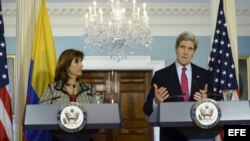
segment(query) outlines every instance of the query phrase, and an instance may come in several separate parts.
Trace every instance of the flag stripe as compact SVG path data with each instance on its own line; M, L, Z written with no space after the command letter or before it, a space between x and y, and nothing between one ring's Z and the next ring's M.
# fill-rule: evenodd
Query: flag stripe
M3 128L4 126L5 135L7 135L8 139L11 141L12 139L12 131L13 133L12 128L12 120L10 119L13 119L9 117L9 113L8 110L5 109L6 106L4 105L7 104L2 102L4 101L0 100L0 110L1 108L0 116L0 120L2 124Z
M31 60L30 63L29 79L28 82L28 91L26 101L27 104L37 104L39 102L39 98L31 84L32 82L33 65L33 62L35 61Z
M10 99L9 93L8 92L6 88L8 86L1 88L0 91L1 94L0 97L2 104L3 102L4 110L9 111L13 110L11 108L11 103L9 99ZM12 113L10 112L5 113L10 117L7 118L12 119Z
M39 14L39 17L36 30L35 32L35 36L33 45L32 56L33 65L32 70L32 84L31 84L33 88L37 94L38 97L42 97L41 96L45 89L52 80L53 82L54 72L55 72L56 60L54 44L50 25L49 19L45 5L45 1L42 1L41 10Z
M0 122L0 141L8 141L9 140L7 135L4 129L4 127L1 121Z

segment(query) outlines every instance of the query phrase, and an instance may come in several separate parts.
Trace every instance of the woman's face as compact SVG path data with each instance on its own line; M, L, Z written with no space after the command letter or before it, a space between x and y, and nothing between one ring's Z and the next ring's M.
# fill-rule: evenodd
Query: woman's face
M74 58L71 63L70 67L68 69L68 75L71 77L75 78L82 75L82 68L83 70L82 66L83 68L82 59L80 58Z

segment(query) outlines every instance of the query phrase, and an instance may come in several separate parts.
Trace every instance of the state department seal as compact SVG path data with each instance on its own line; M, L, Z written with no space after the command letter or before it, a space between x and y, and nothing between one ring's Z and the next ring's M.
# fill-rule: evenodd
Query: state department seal
M193 121L194 121L196 125L204 129L209 129L215 126L219 123L221 116L221 110L217 102L211 99L205 99L195 102L191 109L191 117Z
M71 133L80 131L85 126L87 118L86 111L85 111L83 106L76 102L70 102L66 107L62 107L58 112L58 114L57 119L60 127L65 131Z

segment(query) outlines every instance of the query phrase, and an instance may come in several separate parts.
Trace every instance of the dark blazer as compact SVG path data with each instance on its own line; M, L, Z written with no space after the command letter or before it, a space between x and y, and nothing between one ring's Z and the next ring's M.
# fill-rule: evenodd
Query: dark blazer
M183 101L183 97L178 97L178 95L182 95L181 87L180 84L177 72L175 63L171 64L171 65L156 72L155 73L152 79L151 84L151 88L149 93L147 97L147 100L144 105L143 109L145 114L149 116L152 113L153 109L154 89L153 84L157 84L158 88L162 87L166 87L169 93L170 98L165 100L164 102L168 102ZM195 92L200 90L198 89L204 89L205 84L210 82L209 72L206 70L198 66L191 63L192 72L191 91L190 97L189 101L195 101L193 98ZM166 141L179 140L177 141L187 140L185 136L180 132L176 131L176 129L172 128L161 128L160 133L160 135L161 141ZM177 97L172 97L172 96L176 96Z

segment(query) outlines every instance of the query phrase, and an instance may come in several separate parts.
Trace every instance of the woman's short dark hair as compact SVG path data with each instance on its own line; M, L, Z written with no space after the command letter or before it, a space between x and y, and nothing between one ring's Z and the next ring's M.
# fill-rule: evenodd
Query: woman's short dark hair
M62 83L67 83L69 77L67 73L67 69L68 70L70 66L72 61L75 59L79 60L77 61L82 61L84 56L84 53L81 51L73 49L66 49L68 50L64 50L61 54L58 60L56 67L54 81L58 81L60 80L64 82Z

